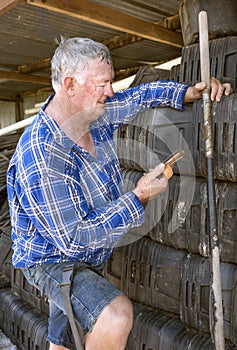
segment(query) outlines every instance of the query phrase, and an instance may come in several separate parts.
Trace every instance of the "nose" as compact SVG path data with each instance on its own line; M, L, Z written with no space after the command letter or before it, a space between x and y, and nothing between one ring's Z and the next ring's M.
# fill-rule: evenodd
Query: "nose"
M105 89L104 94L109 97L113 97L114 95L114 91L111 83L105 86L107 87Z

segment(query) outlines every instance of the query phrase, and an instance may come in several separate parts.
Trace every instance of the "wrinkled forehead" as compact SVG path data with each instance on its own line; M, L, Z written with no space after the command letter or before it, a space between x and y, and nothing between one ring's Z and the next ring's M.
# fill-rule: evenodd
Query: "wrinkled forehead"
M97 68L103 67L107 67L111 69L113 69L113 62L109 59L104 57L104 58L99 57L97 58L93 58L95 59L88 60L87 65L90 68L95 67L93 68L99 67Z
M97 59L89 60L83 70L83 75L90 77L103 77L103 76L107 78L109 77L113 79L114 77L114 68L112 62L109 60L105 60L107 59L102 60L99 58L95 58Z

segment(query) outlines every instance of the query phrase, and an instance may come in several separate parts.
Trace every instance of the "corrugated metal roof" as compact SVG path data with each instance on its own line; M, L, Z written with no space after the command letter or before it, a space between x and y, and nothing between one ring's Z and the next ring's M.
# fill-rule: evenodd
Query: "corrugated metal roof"
M109 2L106 0L95 0L94 2L108 7L114 9L119 10L123 9L123 12L138 18L153 22L159 21L165 17L169 17L174 15L178 13L178 11L180 4L180 0L166 0L168 1L160 0L129 0L131 1L123 0L110 0Z
M76 18L67 14L60 13L26 3L20 2L7 11L0 13L0 71L4 70L19 71L19 67L23 65L27 66L31 64L51 57L55 48L55 39L63 35L70 37L76 36L89 37L95 40L103 42L112 38L124 35L125 32L91 22ZM114 60L115 70L125 70L147 64L161 63L179 56L182 48L178 48L172 45L152 41L152 40L143 39L111 50L112 55ZM178 14L180 0L168 0L164 2L163 0L132 0L128 1L120 0L111 0L108 2L105 0L94 0L89 3L102 5L110 9L119 11L124 14L152 23L173 15ZM0 99L5 96L12 96L20 94L26 91L38 89L46 86L43 84L27 83L23 82L2 80L0 74ZM49 68L43 72L39 71L28 73L31 74L50 75ZM47 4L47 0L41 3Z
M172 59L176 57L180 56L180 49L172 47L172 48L168 45L155 43L147 40L143 40L136 43L131 44L121 48L115 49L111 52L114 58L115 65L117 69L122 69L128 67L132 67L149 64L158 64Z

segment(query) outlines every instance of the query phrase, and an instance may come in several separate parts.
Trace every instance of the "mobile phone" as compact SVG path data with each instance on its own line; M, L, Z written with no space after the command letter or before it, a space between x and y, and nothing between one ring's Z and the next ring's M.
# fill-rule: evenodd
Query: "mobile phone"
M182 150L180 150L176 152L170 156L164 161L163 162L165 165L166 167L167 165L171 166L177 161L183 157L184 153L184 151Z

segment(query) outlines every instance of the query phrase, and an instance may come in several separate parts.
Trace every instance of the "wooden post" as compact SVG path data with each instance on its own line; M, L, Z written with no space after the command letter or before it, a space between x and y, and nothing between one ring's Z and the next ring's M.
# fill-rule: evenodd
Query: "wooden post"
M210 230L210 245L212 268L212 274L210 290L210 305L209 309L210 329L214 342L216 350L225 350L224 335L223 308L222 303L222 291L221 284L220 263L219 246L216 219L216 207L213 170L213 132L211 108L210 87L210 64L209 51L208 28L208 23L207 14L204 10L199 13L199 34L200 52L201 74L201 80L206 83L206 87L202 94L203 102L204 131L205 145L205 151L207 163L208 198L209 208Z

